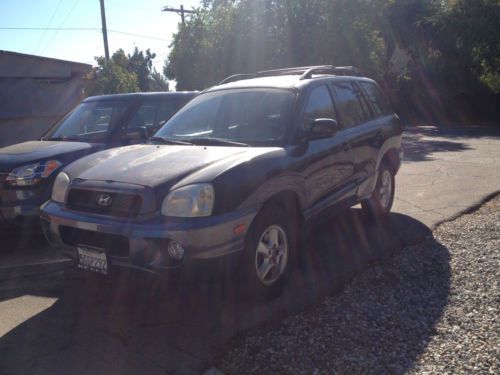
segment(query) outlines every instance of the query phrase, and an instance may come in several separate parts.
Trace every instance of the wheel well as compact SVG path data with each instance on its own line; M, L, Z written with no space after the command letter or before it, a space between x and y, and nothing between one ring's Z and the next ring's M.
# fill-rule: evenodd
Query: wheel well
M389 149L384 155L381 160L380 164L384 164L388 166L394 174L396 173L400 166L399 154L397 150L395 149Z
M270 205L274 204L278 206L282 209L288 214L297 214L302 221L302 212L300 202L298 195L293 191L289 190L287 191L283 191L269 198L263 202L262 207L264 208Z

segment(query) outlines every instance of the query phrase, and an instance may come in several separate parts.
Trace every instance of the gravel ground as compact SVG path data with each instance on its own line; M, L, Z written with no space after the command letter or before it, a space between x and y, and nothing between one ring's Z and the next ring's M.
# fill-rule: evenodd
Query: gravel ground
M367 270L353 280L340 295L325 298L320 304L297 315L288 317L278 326L271 330L263 328L251 331L234 340L211 373L239 374L244 373L267 374L287 373L294 374L385 374L392 373L445 374L500 374L500 324L498 320L500 300L500 195L476 211L440 225L434 232L434 238L399 252L392 258Z

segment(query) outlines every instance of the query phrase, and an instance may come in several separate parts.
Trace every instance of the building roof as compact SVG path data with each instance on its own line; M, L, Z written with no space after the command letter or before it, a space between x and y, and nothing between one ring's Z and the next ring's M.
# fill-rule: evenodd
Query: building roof
M0 50L0 78L25 78L48 79L66 79L76 75L82 75L87 73L92 69L92 65L76 62L14 52L8 51Z

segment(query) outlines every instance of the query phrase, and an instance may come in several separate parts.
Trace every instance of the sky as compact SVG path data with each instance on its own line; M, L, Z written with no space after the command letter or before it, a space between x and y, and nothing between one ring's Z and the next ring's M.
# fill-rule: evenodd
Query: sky
M95 65L95 56L104 56L104 49L99 0L0 0L0 50L30 54L91 64ZM130 54L136 46L141 50L149 49L157 55L154 61L155 68L161 73L169 51L168 46L181 20L180 16L175 13L160 11L164 6L177 7L182 4L187 9L199 6L200 0L104 0L108 33L108 42L110 55L120 48ZM89 28L92 30L53 30L49 28ZM28 28L39 28L39 30L28 30Z

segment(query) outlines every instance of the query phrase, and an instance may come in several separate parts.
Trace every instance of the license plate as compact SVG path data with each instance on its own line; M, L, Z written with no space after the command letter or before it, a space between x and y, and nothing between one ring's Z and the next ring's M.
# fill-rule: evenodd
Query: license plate
M103 249L92 248L87 246L77 245L78 259L78 267L87 270L103 274L107 274L107 260L105 252Z

